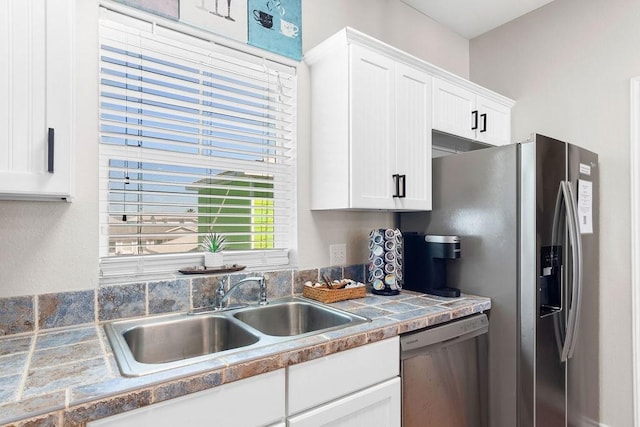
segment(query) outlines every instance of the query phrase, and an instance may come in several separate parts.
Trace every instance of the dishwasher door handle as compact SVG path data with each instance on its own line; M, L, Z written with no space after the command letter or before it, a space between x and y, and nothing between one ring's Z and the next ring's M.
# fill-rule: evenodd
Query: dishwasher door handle
M471 339L488 332L488 327L483 328L475 330L471 332L443 341L438 344L443 345L453 344Z
M438 351L481 336L488 332L488 328L482 328L466 334L454 337L444 341L439 341L429 345L414 348L409 350L405 349L401 349L400 360L402 361L420 355L436 351Z
M488 332L489 321L485 314L480 314L459 320L440 326L403 335L400 337L401 355L413 353L417 350L422 351L429 348L462 341L473 338Z

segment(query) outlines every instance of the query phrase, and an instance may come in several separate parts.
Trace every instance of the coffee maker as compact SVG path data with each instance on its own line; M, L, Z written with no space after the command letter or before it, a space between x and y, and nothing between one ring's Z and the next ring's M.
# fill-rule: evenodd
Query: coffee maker
M413 233L403 233L405 248L404 284L403 288L429 294L446 297L460 297L460 290L448 286L446 272L447 260L454 260L460 258L461 253L459 236L429 235Z

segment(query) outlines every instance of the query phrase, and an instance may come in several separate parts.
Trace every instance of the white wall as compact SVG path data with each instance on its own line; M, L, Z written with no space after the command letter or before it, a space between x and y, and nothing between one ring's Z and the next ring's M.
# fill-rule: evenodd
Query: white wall
M633 426L632 410L631 303L629 240L630 219L629 190L629 78L640 75L640 3L636 0L558 0L519 19L470 41L470 76L473 81L517 100L512 119L513 137L517 140L525 139L532 131L575 143L599 154L601 180L600 227L600 331L601 421L608 426Z
M97 134L98 130L97 69L97 1L77 0L77 44L78 48L76 130L76 197L73 203L10 202L0 201L0 297L35 294L93 288L98 285L98 259ZM468 75L468 42L398 0L303 0L303 46L306 51L347 24L464 77ZM308 182L310 133L308 69L301 63L299 83L300 118L298 123L299 141L298 259L300 268L324 266L329 264L328 244L347 241L349 263L360 263L366 260L366 234L372 228L391 226L392 216L386 213L309 212Z

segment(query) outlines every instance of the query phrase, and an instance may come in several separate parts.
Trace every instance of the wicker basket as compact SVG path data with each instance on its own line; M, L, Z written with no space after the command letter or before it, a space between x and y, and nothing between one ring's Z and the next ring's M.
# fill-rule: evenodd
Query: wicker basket
M364 298L366 295L366 287L362 286L349 288L335 289L323 288L317 287L303 286L303 296L312 299L325 303L329 303L358 298Z

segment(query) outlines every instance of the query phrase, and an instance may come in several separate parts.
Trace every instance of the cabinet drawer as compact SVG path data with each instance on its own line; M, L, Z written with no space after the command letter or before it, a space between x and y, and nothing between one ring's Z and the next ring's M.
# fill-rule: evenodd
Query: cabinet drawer
M226 426L262 426L280 422L284 419L285 395L285 376L284 369L245 379L182 397L155 404L107 418L88 423L87 427L110 426L126 427L131 426L146 426L163 427L187 425L192 426L211 426L215 425ZM276 427L283 424L275 424Z
M401 427L401 387L400 378L397 377L384 383L374 386L290 418L289 419L289 427L314 427L318 426L335 427L365 426L370 427Z
M366 345L361 347L288 367L288 415L294 414L341 397L379 383L399 375L399 341L398 337Z

